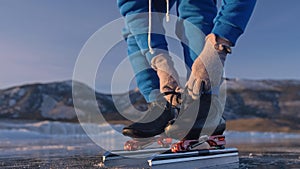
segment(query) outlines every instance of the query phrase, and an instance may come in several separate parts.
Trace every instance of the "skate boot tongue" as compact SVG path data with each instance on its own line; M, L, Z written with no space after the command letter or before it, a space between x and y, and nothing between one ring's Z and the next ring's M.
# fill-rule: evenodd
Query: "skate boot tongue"
M123 132L122 130L123 135L135 138L144 138L153 137L162 133L163 133L165 128L171 119L172 120L174 117L174 111L172 107L169 103L165 102L164 104L160 102L155 102L150 104L148 109L146 112L145 116L143 117L138 121L128 126L123 128Z

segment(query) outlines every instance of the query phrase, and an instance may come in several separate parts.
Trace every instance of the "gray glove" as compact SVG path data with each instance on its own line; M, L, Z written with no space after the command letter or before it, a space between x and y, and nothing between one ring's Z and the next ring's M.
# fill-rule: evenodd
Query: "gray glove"
M209 91L213 88L219 88L223 74L223 68L227 53L231 53L231 48L230 50L231 43L225 39L219 38L213 34L207 35L205 44L203 50L195 61L192 66L192 71L188 81L187 80L186 86L188 90L188 94L194 99L198 99L200 95L200 89L204 88L204 91Z
M153 69L157 72L160 82L160 91L161 93L174 92L179 92L180 90L179 81L179 77L174 67L173 61L169 55L165 54L162 53L154 57L151 61L151 65ZM180 101L178 100L177 96L176 96L172 94L169 94L164 96L167 101L173 105L176 106L178 105Z

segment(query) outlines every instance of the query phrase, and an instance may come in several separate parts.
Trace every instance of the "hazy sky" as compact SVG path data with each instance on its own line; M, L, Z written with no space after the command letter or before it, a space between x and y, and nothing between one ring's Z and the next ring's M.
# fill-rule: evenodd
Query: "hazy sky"
M48 82L64 80L71 80L75 62L81 49L90 36L100 28L112 21L120 17L120 15L115 0L74 0L70 1L64 0L0 0L0 89L22 84L40 82ZM300 5L300 0L288 0L284 1L274 0L258 0L253 16L250 21L245 33L239 40L236 47L233 50L233 54L229 56L226 65L226 76L233 78L256 79L300 79L300 45L299 41L300 37L300 24L298 21L300 17L299 9ZM110 53L106 56L104 62L100 65L97 86L100 91L104 92L108 90L110 85L110 77L117 64L115 60L120 60L126 57L126 44L122 42L112 49Z

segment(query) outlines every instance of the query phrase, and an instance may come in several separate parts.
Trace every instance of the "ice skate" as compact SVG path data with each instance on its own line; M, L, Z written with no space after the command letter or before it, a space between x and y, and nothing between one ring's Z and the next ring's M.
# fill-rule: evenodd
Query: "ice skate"
M197 100L190 99L186 94L179 114L177 118L176 118L166 127L165 132L168 136L181 141L172 145L172 152L185 151L189 151L195 149L213 149L224 148L225 144L225 136L223 136L223 132L225 131L226 125L224 118L222 116L221 108L217 108L219 103L211 103L215 96L209 93L202 93L200 98ZM213 113L214 120L212 122L210 117L208 117L209 113ZM219 120L218 124L215 120Z

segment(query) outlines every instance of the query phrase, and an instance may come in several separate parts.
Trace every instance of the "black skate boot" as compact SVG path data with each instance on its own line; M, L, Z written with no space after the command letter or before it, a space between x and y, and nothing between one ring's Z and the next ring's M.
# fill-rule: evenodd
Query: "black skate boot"
M223 112L216 112L222 110L214 109L210 113L212 98L213 97L218 97L211 94L202 94L199 100L191 100L188 95L184 99L186 100L183 102L187 102L190 104L185 104L183 103L179 114L177 118L170 122L168 126L166 127L165 132L169 137L174 138L180 140L195 140L199 139L200 135L206 135L211 136L218 135L222 135L226 127L225 119L219 114ZM214 122L210 124L210 120L207 118L213 119ZM212 103L212 106L214 106L214 103Z
M158 102L154 102L150 104L146 113L144 117L137 122L134 123L128 126L123 128L123 132L122 130L123 135L128 136L134 138L144 138L153 137L162 133L163 133L165 128L170 121L175 118L175 113L177 113L178 109L173 106L172 107L172 103L168 103L165 99L161 99L165 101Z

